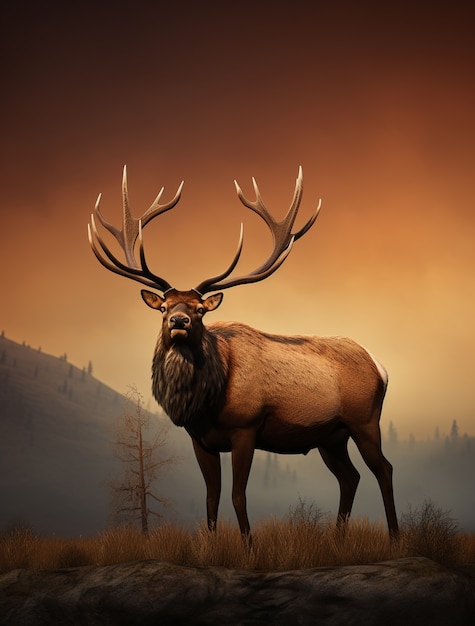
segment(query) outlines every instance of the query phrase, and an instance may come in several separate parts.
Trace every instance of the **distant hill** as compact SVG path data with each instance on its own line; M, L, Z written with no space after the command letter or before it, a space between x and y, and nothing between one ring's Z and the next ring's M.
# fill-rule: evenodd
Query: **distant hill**
M95 378L92 374L69 363L66 356L58 358L0 336L0 530L19 522L31 524L39 532L65 535L90 534L107 528L109 521L109 482L122 469L112 450L117 420L124 412L124 397ZM444 509L450 510L463 528L475 532L475 491L473 487L475 468L475 437L454 435L424 441L397 441L394 437L385 442L384 450L394 467L396 502L399 513L429 498ZM285 456L256 451L247 492L251 524L263 517L284 516L301 498L316 504L322 511L336 513L339 495L337 482L324 465L316 450L305 456ZM152 423L170 425L166 453L180 458L157 483L154 492L171 500L171 507L162 511L164 518L189 527L205 518L205 487L186 431L173 425L157 408ZM375 519L384 517L382 500L375 480L351 443L350 454L362 476L355 502L354 514ZM231 466L229 454L222 454L223 482L220 516L235 520L231 499Z
M0 495L1 499L0 526L22 520L41 530L60 533L77 532L86 533L103 526L108 514L105 483L117 468L111 445L116 418L123 410L123 397L88 373L67 362L66 357L58 358L1 337L0 342Z

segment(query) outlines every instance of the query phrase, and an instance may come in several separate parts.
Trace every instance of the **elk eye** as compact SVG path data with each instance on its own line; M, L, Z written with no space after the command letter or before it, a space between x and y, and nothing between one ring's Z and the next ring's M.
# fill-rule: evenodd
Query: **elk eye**
M204 315L205 311L205 309L201 306L197 308L197 313L200 315Z
M166 310L165 305L164 307L163 305L159 307L159 310L163 313L165 313Z

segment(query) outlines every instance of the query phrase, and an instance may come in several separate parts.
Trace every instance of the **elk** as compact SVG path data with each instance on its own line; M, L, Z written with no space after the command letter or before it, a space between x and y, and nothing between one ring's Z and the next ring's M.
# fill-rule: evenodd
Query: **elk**
M220 306L224 289L261 281L275 272L287 258L295 242L313 226L320 210L321 200L313 215L298 232L291 233L303 194L303 175L300 167L290 208L282 221L277 222L267 209L254 179L255 202L248 200L235 180L237 194L242 203L262 218L272 233L274 247L268 259L259 267L243 276L231 277L239 260L243 244L243 225L234 258L226 270L218 275L204 280L191 290L181 291L150 271L145 258L142 229L152 219L174 207L181 197L183 181L172 200L160 205L163 188L148 210L138 219L132 216L129 206L125 166L122 184L123 204L123 225L121 230L108 223L101 214L98 197L88 230L89 241L96 257L108 270L131 279L155 290L142 289L141 294L146 304L162 314L162 323L153 358L152 387L154 396L175 425L184 427L192 439L193 448L206 485L207 522L210 530L216 527L221 487L220 452L232 452L232 500L241 532L246 537L250 532L246 501L246 488L255 449L284 454L305 454L317 447L325 464L338 480L340 495L337 524L342 527L349 518L360 477L348 454L347 443L352 438L365 462L377 479L382 495L390 537L395 540L399 532L392 487L392 466L382 453L379 421L388 380L385 369L367 350L348 338L330 337L282 336L259 331L241 323L219 322L204 326L203 317ZM97 229L96 218L115 238L125 254L125 264L108 247ZM135 250L138 239L139 261Z

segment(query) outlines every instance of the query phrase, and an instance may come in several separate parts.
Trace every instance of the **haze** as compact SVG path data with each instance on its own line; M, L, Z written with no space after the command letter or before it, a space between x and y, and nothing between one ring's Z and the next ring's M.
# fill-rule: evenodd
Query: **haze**
M252 199L251 177L255 176L269 210L280 217L290 204L299 165L303 166L305 191L297 226L305 222L321 197L324 205L314 228L297 244L281 269L264 283L227 290L222 306L210 319L236 319L269 332L352 336L379 358L389 371L390 383L383 419L394 423L400 437L432 435L437 426L444 434L455 418L462 432L474 433L475 290L474 285L475 158L474 3L457 1L438 3L292 2L165 3L93 3L17 2L1 9L3 26L1 316L0 323L7 336L57 355L67 353L69 361L81 367L92 361L96 376L122 393L132 383L149 397L151 356L161 319L141 302L139 284L111 274L98 264L87 243L86 225L99 192L105 217L120 226L122 165L127 164L133 214L141 216L164 184L164 200L172 197L182 179L186 180L180 205L148 227L145 237L150 268L180 289L188 289L227 266L235 251L241 221L246 227L240 272L254 268L266 258L272 242L263 224L235 197L234 177Z

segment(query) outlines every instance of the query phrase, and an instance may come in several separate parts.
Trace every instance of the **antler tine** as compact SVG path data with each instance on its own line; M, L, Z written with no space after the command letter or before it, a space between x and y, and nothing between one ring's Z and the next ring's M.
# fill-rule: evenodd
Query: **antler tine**
M180 199L184 181L179 186L174 198L164 205L159 203L164 190L163 186L150 208L139 218L133 217L130 210L127 183L127 174L126 167L124 165L122 183L123 213L122 229L117 228L105 220L100 211L101 193L99 195L94 208L94 212L91 216L91 224L88 228L89 241L95 255L104 267L114 272L163 291L170 288L170 283L149 271L143 249L142 224L144 226L155 217L173 208ZM115 238L124 252L126 264L122 263L109 249L99 234L95 222L94 216L97 216L101 223ZM140 252L141 266L135 259L134 248L138 237L140 242Z
M164 187L162 187L156 198L148 210L144 213L140 219L143 227L150 221L155 217L173 208L177 204L181 197L182 190L184 185L184 181L182 181L179 186L175 195L174 198L164 205L160 205L159 202L164 191Z
M252 202L245 197L237 181L234 181L237 193L239 198L243 204L258 214L267 224L271 230L274 238L278 238L279 234L284 240L286 237L290 240L289 235L297 214L301 201L303 193L303 176L302 167L300 166L291 204L287 213L283 220L279 223L270 213L264 203L258 186L256 181L253 176L252 181L256 197L256 201Z
M316 220L320 212L322 204L322 200L320 198L315 212L307 222L298 232L293 235L295 242L299 239L312 227Z
M224 279L228 277L235 268L240 258L242 250L243 245L244 227L241 222L240 235L237 250L234 257L232 261L228 267L224 272L219 275L206 280L201 282L197 287L193 288L198 294L202 295L213 289L212 285L217 284Z
M145 256L143 240L142 231L142 224L140 219L139 221L139 250L142 268L144 272L150 281L148 284L152 286L158 287L161 291L165 291L172 288L171 284L166 281L160 277L152 273L149 269L146 260Z
M123 228L119 242L124 250L128 264L133 267L138 267L134 253L135 244L139 234L140 222L144 226L155 217L173 208L179 201L184 183L182 180L173 199L169 202L163 205L158 204L165 188L163 186L150 208L139 218L134 218L130 212L127 183L127 171L124 164L122 185L123 197Z
M289 246L293 237L291 230L299 208L303 192L303 175L301 166L300 165L292 200L289 210L283 220L279 222L269 213L263 201L257 184L254 178L252 179L254 188L256 195L256 201L252 202L246 199L235 180L236 187L240 200L248 207L255 211L266 223L269 227L273 237L274 247L273 252L266 262L251 274L259 274L266 271L280 258L280 254Z
M111 252L101 237L96 226L95 221L94 214L91 214L91 222L88 226L88 238L92 249L96 257L103 266L116 273L128 277L132 274L136 274L139 275L140 270L126 266ZM109 261L103 256L105 255L111 261ZM95 243L98 242L99 246Z
M235 181L236 190L239 198L244 205L258 214L267 224L272 234L274 246L272 252L268 258L261 266L244 276L234 278L227 278L230 272L223 276L224 280L220 277L203 281L197 291L206 290L203 292L228 288L232 286L260 281L267 277L277 270L290 253L294 242L300 238L309 230L316 220L321 206L320 202L315 213L297 233L291 232L294 223L299 209L303 193L303 174L302 169L300 165L292 200L289 210L283 220L279 222L270 214L264 203L257 184L253 177L252 181L256 197L255 201L251 201L246 198L237 182Z
M267 224L271 227L276 224L276 220L272 216L267 209L263 201L256 181L254 177L252 177L252 182L254 190L256 196L256 200L252 202L245 197L243 191L235 179L234 183L238 197L244 205L252 210L265 220Z
M142 268L132 268L124 264L111 252L98 232L93 214L91 214L91 224L88 224L88 238L92 249L96 257L105 268L117 274L137 281L150 287L159 289L163 291L171 286L164 280L152 274L148 269L145 262ZM97 240L100 250L96 243ZM106 256L110 261L105 258Z

